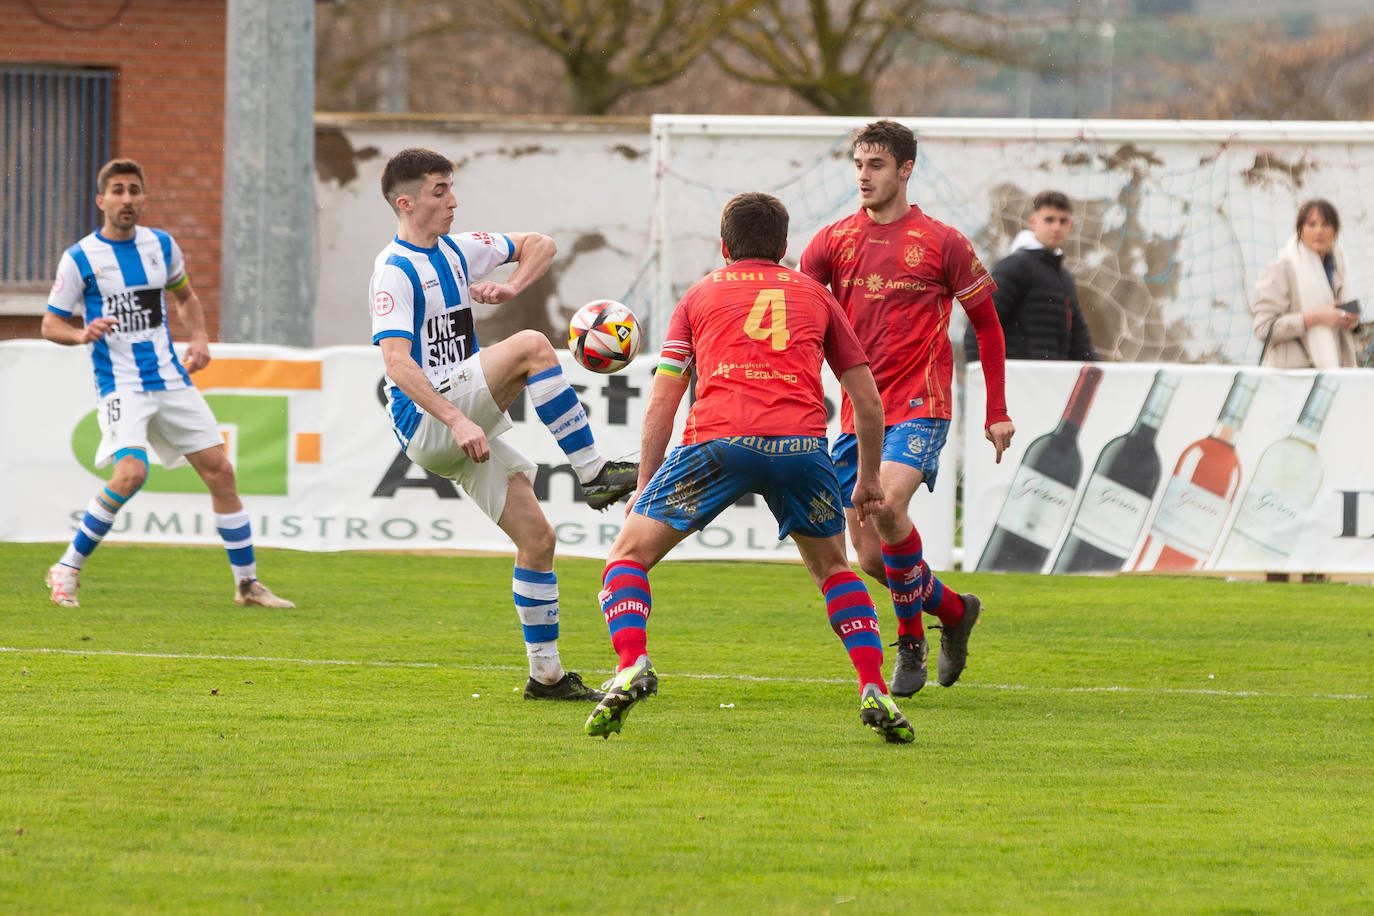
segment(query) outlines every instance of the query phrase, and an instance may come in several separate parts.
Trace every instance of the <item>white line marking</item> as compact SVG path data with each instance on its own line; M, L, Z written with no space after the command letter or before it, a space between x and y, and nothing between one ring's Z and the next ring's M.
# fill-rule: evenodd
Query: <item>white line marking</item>
M206 660L336 666L365 666L395 668L425 668L436 669L444 666L437 663L390 661L348 660L204 654L157 653L113 650L80 650L36 647L32 648L0 646L0 652L15 654L49 654L79 656L97 656L178 660ZM497 666L499 670L508 666Z
M160 653L114 650L86 650L40 647L20 647L0 646L0 653L17 654L118 657L171 660L198 660L328 666L523 672L527 669L518 666L372 660L319 659L284 657L182 653ZM1151 695L1210 696L1237 698L1312 699L1360 701L1374 699L1370 694L1301 694L1258 691L1153 687L1149 688L1125 686L1068 686L976 683L960 681L960 689L1058 693L1121 693ZM660 677L765 683L826 684L844 685L854 683L850 678L809 678L669 672L660 672ZM599 671L608 675L614 672Z

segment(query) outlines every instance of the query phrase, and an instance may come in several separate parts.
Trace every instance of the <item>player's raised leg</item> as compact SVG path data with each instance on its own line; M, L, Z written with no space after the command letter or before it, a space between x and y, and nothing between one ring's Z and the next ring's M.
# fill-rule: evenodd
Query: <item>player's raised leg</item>
M211 494L216 527L226 550L235 584L234 603L239 606L253 606L275 608L295 608L293 603L276 595L258 580L250 519L237 492L234 470L222 445L185 455L188 461L204 481Z
M556 352L545 336L537 331L523 331L479 352L488 385L498 406L506 410L523 389L527 389L536 414L548 429L568 459L582 485L587 504L594 509L603 509L633 492L638 478L638 465L633 462L608 460L598 449L582 403L563 372Z
M554 567L556 536L539 505L528 477L520 472L507 479L505 500L498 524L516 546L512 585L514 605L521 622L529 665L529 675L523 694L526 699L541 700L600 701L605 694L586 685L578 674L564 669L558 647L560 608L558 585Z

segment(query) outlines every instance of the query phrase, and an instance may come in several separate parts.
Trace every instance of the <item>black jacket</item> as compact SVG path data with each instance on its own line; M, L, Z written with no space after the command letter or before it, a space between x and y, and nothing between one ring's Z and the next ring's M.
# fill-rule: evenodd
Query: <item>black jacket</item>
M1079 304L1074 279L1062 265L1063 255L1040 247L1019 247L995 265L991 275L998 286L992 297L1004 332L1007 359L1036 359L1090 361L1097 359ZM979 359L976 337L970 324L966 331L964 342L967 359L972 362Z

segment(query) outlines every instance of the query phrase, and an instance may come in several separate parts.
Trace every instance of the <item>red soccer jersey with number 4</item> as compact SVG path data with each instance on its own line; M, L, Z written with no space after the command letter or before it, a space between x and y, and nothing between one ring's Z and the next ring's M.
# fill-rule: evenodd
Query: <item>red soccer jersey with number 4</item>
M829 291L804 274L765 260L742 260L708 274L690 288L678 304L670 320L661 354L661 371L680 372L693 366L696 399L687 418L683 445L732 435L826 435L826 419L820 366L823 358L837 375L868 361L841 309Z
M890 224L876 224L864 209L818 231L801 257L800 270L833 290L865 350L883 400L885 422L888 426L914 418L951 419L953 355L948 331L955 297L968 308L997 288L968 241L958 230L929 217L913 205L906 215ZM852 407L846 397L842 404L841 427L844 432L854 432Z

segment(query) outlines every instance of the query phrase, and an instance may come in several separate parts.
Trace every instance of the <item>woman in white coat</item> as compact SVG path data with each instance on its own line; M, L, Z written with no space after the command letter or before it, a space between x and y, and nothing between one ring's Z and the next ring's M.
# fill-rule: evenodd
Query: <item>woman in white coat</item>
M1300 205L1296 221L1296 233L1281 249L1278 260L1263 271L1251 309L1256 337L1265 342L1261 360L1263 366L1279 368L1332 368L1356 366L1354 333L1359 321L1359 308L1344 301L1347 275L1345 254L1336 240L1340 229L1339 217L1331 202L1315 198Z

